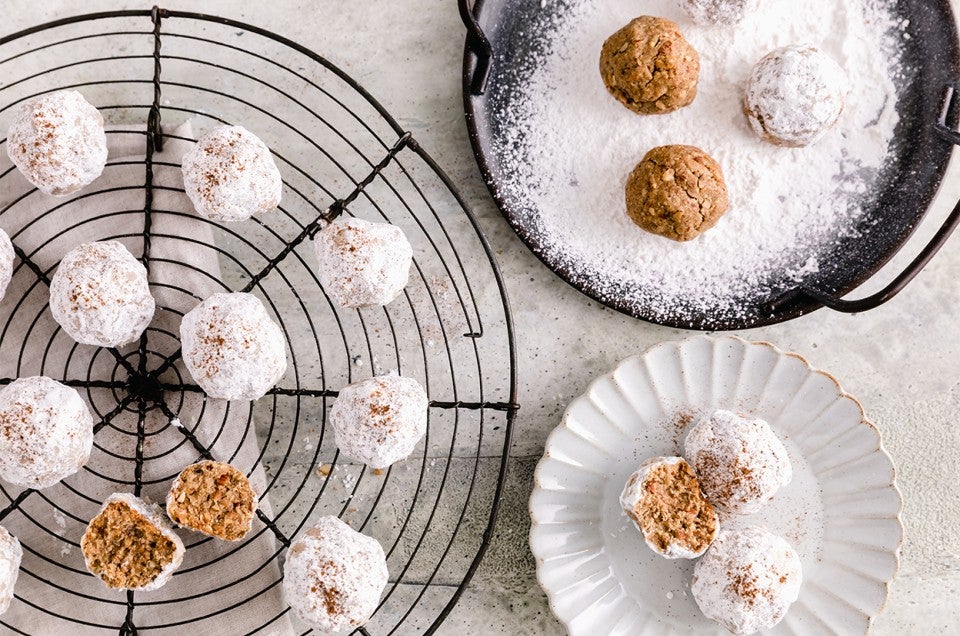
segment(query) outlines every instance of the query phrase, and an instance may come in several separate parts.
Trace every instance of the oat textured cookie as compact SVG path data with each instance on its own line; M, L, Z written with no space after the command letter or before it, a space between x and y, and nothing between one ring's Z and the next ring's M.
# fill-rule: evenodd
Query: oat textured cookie
M684 443L684 453L693 467L708 500L723 511L739 514L750 514L758 511L784 486L792 480L792 469L786 448L765 420L746 418L725 410L720 410L700 420L688 433Z
M719 524L715 511L703 496L692 468L680 457L655 457L644 461L628 480L620 497L621 507L642 534L648 546L663 557L674 559L679 558L692 559L702 555L708 548L718 532Z
M691 586L693 596L704 615L721 624L734 634L750 634L773 627L783 619L792 603L798 598L802 581L802 568L798 555L786 541L763 528L754 526L732 531L722 531L708 551L696 564Z
M262 302L250 293L214 293L184 316L180 328L181 341L184 363L191 376L210 397L228 400L253 400L261 397L276 384L286 370L286 341L280 326L272 320Z
M603 44L600 60L600 72L609 93L629 109L640 114L664 114L689 105L696 97L700 68L699 54L684 38L677 24L667 19L649 16L642 16L635 19L608 38Z
M43 375L18 379L0 390L0 476L8 482L19 486L40 489L51 486L76 472L87 463L93 446L93 418L78 391Z
M839 120L850 85L846 72L828 55L815 47L794 45L777 49L768 54L755 65L749 78L744 99L744 111L753 130L763 139L777 145L792 147L808 146L823 137Z
M183 544L157 506L149 504L129 493L115 493L105 501L100 511L89 523L80 543L87 569L102 580L108 588L147 591L157 589L166 583L181 563L185 552Z
M135 258L124 245L116 241L100 241L81 245L68 252L63 258L52 278L50 286L50 312L64 331L79 343L104 347L117 347L137 340L150 323L154 315L156 305L149 286L147 271L142 263Z
M678 241L690 241L715 225L728 208L728 195L721 167L714 159L698 148L684 145L670 145L655 148L649 151L629 175L626 186L626 211L634 223L646 231Z
M257 497L245 475L230 464L213 461L201 461L184 469L174 481L166 499L166 511L170 519L179 526L228 541L237 541L245 537L250 530L258 502Z
M182 158L182 171L185 191L199 214L211 220L230 222L245 220L256 214L274 210L280 203L282 191L282 178L268 147L253 133L240 126L221 126L204 135Z
M283 586L284 598L295 615L325 634L356 628L366 623L375 610L388 580L388 571L384 551L377 541L354 530L335 516L325 516L292 543L287 553L284 569Z
M105 166L108 154L103 119L98 110L84 99L80 93L72 90L61 90L31 99L18 109L7 136L7 151L11 160L30 183L46 194L61 196L75 192L99 177Z

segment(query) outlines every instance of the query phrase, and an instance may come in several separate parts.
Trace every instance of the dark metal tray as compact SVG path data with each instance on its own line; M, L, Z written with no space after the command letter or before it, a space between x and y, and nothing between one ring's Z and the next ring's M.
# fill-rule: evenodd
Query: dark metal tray
M843 238L822 258L820 272L808 274L800 284L789 280L771 281L776 293L745 299L740 317L708 315L661 318L649 307L603 293L601 281L575 276L546 252L540 238L526 224L517 203L498 189L506 168L495 150L505 134L496 115L517 85L516 63L543 45L542 39L525 27L543 10L562 11L562 7L542 8L540 0L478 0L471 6L470 0L460 0L460 12L468 29L463 66L463 92L467 126L481 172L499 208L521 239L552 271L585 294L610 307L635 317L674 327L703 330L730 330L763 326L796 318L823 306L848 313L869 310L889 300L909 283L946 241L960 221L959 203L933 238L904 271L878 293L856 300L840 299L870 278L904 246L931 204L943 179L954 144L960 144L960 135L956 131L960 114L955 87L960 74L960 50L956 24L948 0L899 0L894 9L909 25L910 38L904 40L904 65L912 71L896 79L899 118L893 150L878 181L881 190L860 219L857 229L871 228L860 236Z

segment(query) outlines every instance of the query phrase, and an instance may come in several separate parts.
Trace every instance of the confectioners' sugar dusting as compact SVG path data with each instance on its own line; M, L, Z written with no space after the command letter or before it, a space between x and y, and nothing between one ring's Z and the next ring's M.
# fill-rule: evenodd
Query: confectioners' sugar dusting
M52 278L50 286L50 310L53 317L70 336L79 343L107 347L121 346L137 339L149 325L155 313L155 301L150 291L147 269L118 241L100 241L80 245L65 255Z
M0 391L0 476L8 482L21 486L39 489L46 488L75 473L88 461L93 445L93 418L77 390L43 376L16 379Z
M286 369L286 342L282 329L269 315L262 302L256 297L247 293L214 293L183 317L180 328L184 363L193 378L210 397L229 400L253 400L262 397L282 376Z
M699 421L690 431L684 443L685 455L695 470L705 495L719 509L738 514L750 514L758 511L784 486L792 480L792 469L786 448L765 420L744 418L726 410L719 410Z
M375 469L383 469L409 456L426 432L427 424L428 396L422 386L414 379L391 374L366 379L352 384L341 390L330 412L329 420L334 432L337 446L343 454L350 458L361 461Z
M0 614L6 612L13 598L23 552L18 539L12 535L0 525Z
M751 634L774 626L785 616L790 606L798 597L802 582L801 562L795 551L784 539L769 532L764 527L749 526L737 531L721 531L711 547L695 566L691 590L700 609L707 617L719 622L735 634Z
M284 598L295 615L325 633L332 633L347 628L355 628L365 623L375 610L388 579L388 571L384 551L376 540L354 530L336 517L325 516L292 543L287 553L283 581Z
M7 233L0 228L0 301L4 296L12 276L15 257L15 252L11 241Z
M547 33L541 52L525 59L513 70L515 93L496 96L501 124L499 154L503 176L500 193L518 209L519 221L540 246L541 255L576 283L590 283L602 298L648 309L652 318L682 322L704 313L718 319L741 317L743 299L754 298L825 268L821 259L840 238L851 235L890 149L897 120L894 78L899 66L898 43L904 27L892 17L888 0L809 0L799 12L791 3L764 2L737 26L696 26L672 0L649 0L627 3L574 1L548 4L528 32ZM797 43L817 46L835 59L851 80L846 107L836 127L814 146L797 149L776 147L756 137L743 113L743 92L754 64L774 48ZM625 215L624 184L629 172L651 147L687 143L701 148L721 163L730 194L730 209L714 229L683 245L643 232ZM598 72L599 51L605 38L641 13L674 19L701 56L699 91L693 105L666 115L637 116L609 97Z

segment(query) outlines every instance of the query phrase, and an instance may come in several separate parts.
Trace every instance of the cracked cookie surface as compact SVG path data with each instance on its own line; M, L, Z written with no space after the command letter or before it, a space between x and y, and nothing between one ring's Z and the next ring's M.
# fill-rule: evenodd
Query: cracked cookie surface
M699 53L684 39L677 24L667 19L641 15L610 36L603 44L600 60L600 73L609 92L627 108L640 114L664 114L691 104L696 96L700 67Z
M642 229L677 241L689 241L714 226L728 208L728 196L721 167L714 159L698 148L684 145L669 145L655 148L649 151L631 173L626 183L626 207L628 216Z

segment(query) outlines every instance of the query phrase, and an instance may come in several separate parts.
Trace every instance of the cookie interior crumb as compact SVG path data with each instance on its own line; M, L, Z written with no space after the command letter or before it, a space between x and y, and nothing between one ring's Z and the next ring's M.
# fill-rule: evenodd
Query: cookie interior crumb
M111 501L90 523L80 544L90 570L102 579L108 587L118 589L143 587L155 580L174 559L177 545L145 517L122 501Z
M717 531L717 517L713 508L703 496L693 470L688 463L681 461L673 464L663 463L652 470L643 481L643 495L632 511L627 512L642 529L645 537L664 552L672 545L679 545L693 552L702 552L713 540Z
M182 471L171 491L167 501L167 514L178 525L229 541L240 540L249 532L257 501L256 496L246 476L234 467L221 462L205 461L190 466Z

